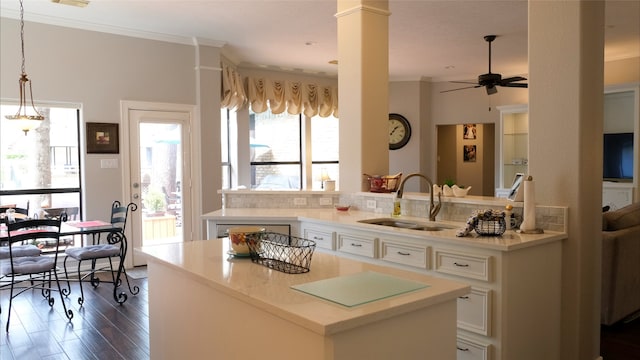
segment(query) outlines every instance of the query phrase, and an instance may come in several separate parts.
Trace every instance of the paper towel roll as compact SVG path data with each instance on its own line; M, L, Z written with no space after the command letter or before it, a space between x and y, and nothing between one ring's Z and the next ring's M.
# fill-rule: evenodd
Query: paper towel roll
M536 229L535 218L536 217L535 210L535 184L533 180L524 180L524 200L523 221L520 227L520 230L525 231L532 231Z

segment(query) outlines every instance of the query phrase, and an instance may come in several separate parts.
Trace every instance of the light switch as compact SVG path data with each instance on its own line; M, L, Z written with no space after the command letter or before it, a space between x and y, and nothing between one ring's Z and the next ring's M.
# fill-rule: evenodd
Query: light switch
M101 168L118 168L118 159L114 158L115 159L101 159Z

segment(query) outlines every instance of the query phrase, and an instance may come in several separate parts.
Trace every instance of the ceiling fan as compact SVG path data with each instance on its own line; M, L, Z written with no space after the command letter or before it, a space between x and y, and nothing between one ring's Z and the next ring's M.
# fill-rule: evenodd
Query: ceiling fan
M471 86L441 91L441 93L473 88L485 87L488 95L492 95L498 92L496 86L510 87L528 88L528 84L524 83L516 83L519 81L527 80L526 78L519 76L511 77L503 79L501 74L493 73L491 71L491 44L495 39L497 35L487 35L483 38L489 43L489 69L488 73L479 75L477 83L457 81L451 81L455 83L473 84L475 86Z

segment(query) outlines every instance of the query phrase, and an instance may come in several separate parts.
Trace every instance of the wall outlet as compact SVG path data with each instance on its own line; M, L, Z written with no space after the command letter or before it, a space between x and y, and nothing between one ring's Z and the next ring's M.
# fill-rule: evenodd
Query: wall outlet
M376 200L367 200L366 203L366 207L369 209L375 209L376 207Z
M305 198L294 198L293 203L298 206L303 206L307 205L307 199Z
M319 200L319 205L332 205L332 198L328 198L322 197Z

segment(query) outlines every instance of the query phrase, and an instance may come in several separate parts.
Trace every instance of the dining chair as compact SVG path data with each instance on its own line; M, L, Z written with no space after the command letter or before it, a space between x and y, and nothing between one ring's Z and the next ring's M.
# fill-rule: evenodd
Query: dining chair
M137 205L133 203L124 206L118 201L114 201L111 208L111 212L110 223L115 229L108 233L104 241L101 240L100 234L96 234L94 238L94 242L90 245L68 248L64 251L67 255L64 261L64 266L65 274L67 274L67 259L75 259L77 262L77 274L81 293L78 302L82 306L84 302L84 293L82 284L87 278L95 289L101 283L101 279L95 275L101 272L108 272L112 275L109 282L114 284L114 297L119 304L126 302L127 296L124 292L117 293L118 288L121 284L121 277L123 274L130 292L135 295L139 292L139 288L135 285L132 287L126 274L124 263L127 250L127 240L125 235L128 213L137 210ZM81 267L82 262L90 259L91 265L90 270L83 275ZM97 261L101 259L108 259L108 266L101 267L97 268ZM115 270L113 264L113 259L118 260L118 265Z
M74 317L72 310L67 308L61 288L56 266L58 258L58 247L60 234L61 220L45 219L30 219L7 224L7 237L9 258L0 264L0 273L10 280L9 287L10 291L9 304L6 327L6 332L9 331L12 303L14 298L30 289L39 289L52 308L56 301L50 292L55 291L59 293L66 317L70 320ZM50 256L34 255L24 256L13 249L15 244L23 245L28 242L35 244L46 243L54 243L56 251ZM52 287L53 277L55 281L55 288Z
M9 209L14 209L16 213L28 216L29 214L30 205L30 201L28 200L26 204L26 208L17 207L16 204L6 205L0 206L0 213L4 213Z

